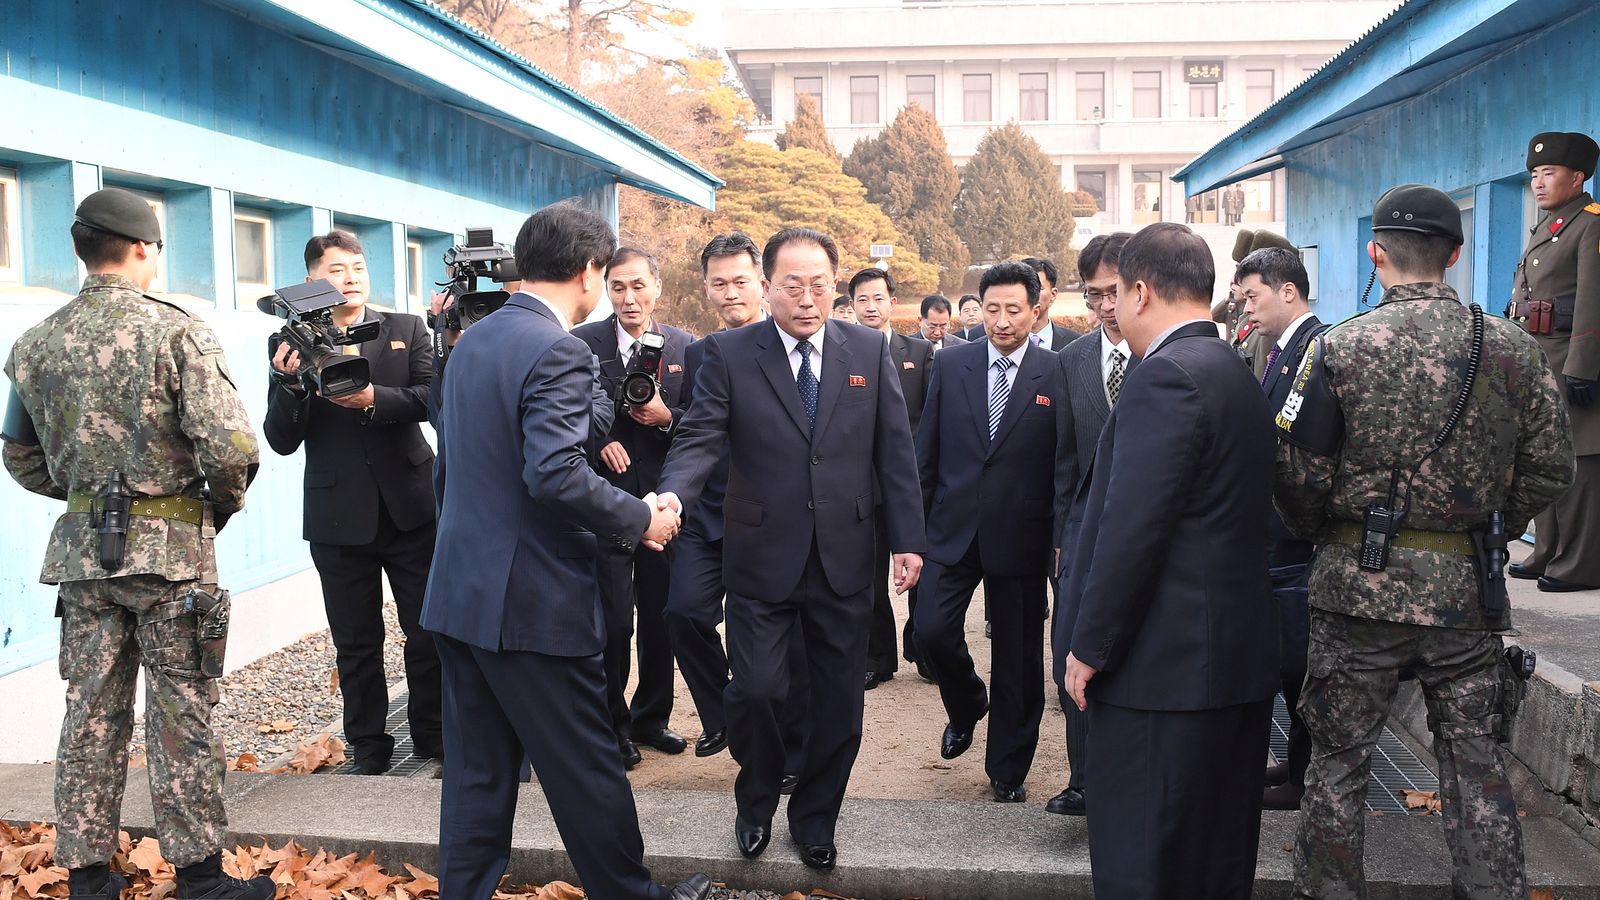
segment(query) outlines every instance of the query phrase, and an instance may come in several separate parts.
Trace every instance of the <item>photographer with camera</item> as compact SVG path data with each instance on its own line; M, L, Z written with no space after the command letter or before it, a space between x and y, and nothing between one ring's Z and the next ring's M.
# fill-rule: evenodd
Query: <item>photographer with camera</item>
M302 354L276 334L269 345L273 371L264 431L271 448L285 456L305 445L304 535L320 577L344 703L344 729L358 773L381 774L389 768L396 740L384 730L389 697L383 662L383 575L387 573L404 634L409 716L415 756L441 757L439 663L433 639L418 623L433 552L436 510L431 481L433 454L417 423L425 420L433 366L428 332L418 316L378 311L367 306L369 282L362 246L351 234L335 231L311 238L304 249L308 283L327 278L344 302L329 309L332 331L354 341L362 336L358 328L376 332L368 340L331 347L366 360L368 383L356 390L349 379L338 379L340 394L329 388L329 357L322 357L317 381L304 378ZM294 296L299 287L278 293Z
M678 420L688 399L683 376L684 351L693 338L683 330L655 323L652 315L662 291L658 263L648 252L626 245L615 252L606 269L605 287L615 312L607 319L574 327L571 334L584 340L598 359L603 386L616 405L615 420L593 463L595 470L613 484L639 497L654 491ZM607 628L605 656L609 705L621 755L630 770L641 759L637 743L671 754L683 752L687 742L668 726L673 703L674 665L664 616L670 573L667 556L652 551L630 552L604 551L600 561L600 581ZM630 706L624 693L629 673L635 610L638 618L639 683Z

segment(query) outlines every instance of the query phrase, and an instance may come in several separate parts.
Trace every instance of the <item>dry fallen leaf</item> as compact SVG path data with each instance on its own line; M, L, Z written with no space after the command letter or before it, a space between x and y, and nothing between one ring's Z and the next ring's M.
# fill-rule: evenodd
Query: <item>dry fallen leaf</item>
M254 753L247 751L240 754L229 767L232 771L247 772L261 772L260 760Z
M406 862L403 867L412 874L412 880L403 887L412 895L419 897L427 893L437 895L439 886L437 879L428 873Z
M155 837L143 837L128 855L129 860L139 871L147 873L155 873L167 864L160 852L159 843Z
M330 696L338 696L339 692L340 682L338 670L336 668L330 671L329 685L328 690Z
M799 891L793 891L781 897L781 900L806 900L806 896Z
M281 774L287 772L298 774L310 774L325 766L336 766L346 762L345 746L342 740L328 733L324 733L316 738L300 743L287 766L269 770L269 774Z
M1437 791L1404 790L1403 795L1405 805L1408 810L1424 810L1424 814L1429 814L1440 811L1442 807Z
M43 889L50 885L65 882L68 876L67 868L58 866L50 866L20 875L17 880L19 885L28 897L36 898L44 896Z

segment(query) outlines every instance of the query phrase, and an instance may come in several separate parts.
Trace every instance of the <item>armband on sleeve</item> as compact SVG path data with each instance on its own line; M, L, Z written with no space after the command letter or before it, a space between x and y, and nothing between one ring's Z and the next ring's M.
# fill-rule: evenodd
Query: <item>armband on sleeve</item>
M40 441L33 422L14 385L10 389L3 425L0 429L0 437L9 442L23 446L38 446Z
M1334 456L1341 446L1344 432L1343 413L1338 399L1331 390L1324 364L1325 353L1324 338L1318 337L1311 342L1292 382L1291 389L1282 407L1276 414L1275 421L1281 439L1297 447L1318 455Z

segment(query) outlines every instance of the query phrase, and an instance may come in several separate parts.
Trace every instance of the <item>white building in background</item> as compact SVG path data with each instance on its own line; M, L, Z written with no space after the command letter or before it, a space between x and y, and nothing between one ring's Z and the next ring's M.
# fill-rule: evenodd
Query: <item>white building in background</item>
M848 153L858 139L876 135L907 103L921 103L940 121L957 166L965 164L988 129L1012 120L1022 125L1057 164L1064 187L1095 196L1101 231L1159 221L1226 223L1222 194L1208 193L1187 203L1171 174L1262 111L1397 6L1396 0L925 0L868 0L869 5L832 9L728 7L725 16L726 51L764 118L750 136L771 142L793 116L797 95L812 95L840 152ZM1243 226L1277 224L1285 218L1282 173L1244 181Z

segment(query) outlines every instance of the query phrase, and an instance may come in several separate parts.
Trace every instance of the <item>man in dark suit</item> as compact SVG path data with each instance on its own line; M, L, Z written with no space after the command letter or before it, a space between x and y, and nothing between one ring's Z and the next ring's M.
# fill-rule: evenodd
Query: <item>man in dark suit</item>
M439 660L431 637L418 623L434 545L436 506L430 479L434 455L417 424L426 419L432 371L429 335L419 317L367 308L369 281L362 246L351 234L335 231L311 238L304 251L308 281L327 278L346 299L333 313L336 326L378 322L377 338L345 349L368 360L371 384L361 391L330 399L303 390L297 374L302 362L286 342L269 347L273 371L263 432L274 451L286 456L306 446L303 534L320 578L344 704L344 729L358 773L381 774L390 767L396 740L384 730L389 701L383 661L383 575L387 574L406 643L404 652L413 753L421 757L441 756Z
M850 281L849 290L857 322L885 335L908 414L910 433L916 433L930 381L935 348L927 339L899 334L891 325L891 312L897 302L895 281L888 271L868 267L856 273ZM891 552L881 496L878 501L875 531L874 603L868 642L868 666L864 679L864 686L868 691L893 678L898 669L895 618L888 587ZM906 659L922 667L917 654L911 619L919 597L914 587L908 595L909 613L903 636Z
M634 803L607 714L602 652L605 640L595 558L600 544L631 550L641 541L657 550L678 527L675 514L606 483L586 463L594 361L585 343L565 333L569 322L585 317L598 300L615 239L605 219L567 202L539 211L524 224L514 246L525 289L461 336L452 353L441 406L440 444L473 464L453 466L446 481L436 555L422 621L437 637L444 675L447 756L440 813L440 893L465 900L488 900L508 864L520 766L530 759L579 878L590 896L663 900L704 900L710 881L700 874L669 889L652 883L645 865Z
M1039 281L1030 266L1003 262L986 270L980 283L988 340L941 351L915 442L930 546L923 581L924 599L914 614L921 655L936 679L949 719L941 740L940 755L951 760L969 749L978 720L991 715L985 768L997 802L1022 802L1026 797L1024 782L1034 757L1044 702L1043 634L1052 551L1053 476L1056 447L1055 406L1066 401L1053 353L1033 346L1027 338L1039 309ZM991 615L993 704L969 654L964 632L968 606L981 580Z
M637 247L623 246L611 258L606 271L607 293L615 313L606 319L576 326L571 333L585 342L598 360L602 383L616 408L612 427L594 459L595 470L612 483L639 498L654 491L676 425L685 406L684 351L692 339L686 331L654 322L653 313L661 292L659 267L655 258ZM674 663L664 615L670 575L667 555L648 550L625 553L605 548L600 555L600 586L607 624L606 670L608 700L622 758L629 769L640 762L639 743L671 755L683 752L687 742L668 725L674 698ZM658 366L659 389L647 404L631 407L621 398L621 384L633 367L645 333L655 332L665 339ZM639 678L630 707L626 694L633 645L636 608Z
M1046 258L1029 257L1021 261L1035 271L1041 283L1040 313L1034 324L1031 339L1035 345L1056 352L1065 348L1074 340L1081 336L1080 332L1055 323L1051 318L1051 310L1059 290L1059 271L1054 262Z
M981 300L974 294L964 294L959 301L959 314L961 327L953 332L959 337L969 342L981 340L984 336L984 331Z
M861 738L868 623L873 605L875 495L882 496L897 590L910 589L919 576L925 540L907 415L889 345L877 331L827 319L839 255L833 239L815 230L791 228L774 235L762 253L772 319L712 337L696 382L692 410L681 425L661 478L662 501L691 508L725 452L729 454L729 481L724 503L728 649L733 676L726 697L732 751L741 768L736 784L735 840L749 858L765 849L778 799L785 756L778 716L790 679L792 631L802 629L810 684L804 768L788 805L790 833L807 865L828 870L836 863L835 824Z
M919 326L916 336L932 344L935 350L945 349L967 343L966 339L957 334L952 319L952 309L949 300L940 294L931 294L924 297L920 306Z
M730 680L728 658L717 627L724 619L723 537L724 533L723 499L727 486L728 464L725 454L702 489L699 502L686 514L683 530L673 544L670 586L666 612L672 648L702 724L702 733L694 745L697 758L720 753L728 744L724 694ZM734 232L714 236L701 253L704 288L726 332L764 319L765 280L760 270L760 251L746 234ZM802 765L806 684L803 667L795 667L789 696L780 715L786 757L783 791L791 791ZM684 392L692 404L692 388L710 337L692 342L685 351ZM803 643L797 628L790 650L796 660L803 658Z
M1267 769L1263 809L1298 810L1311 754L1311 741L1297 707L1306 674L1310 641L1309 570L1315 544L1293 536L1276 512L1269 521L1269 575L1280 613L1280 685L1290 716L1287 758ZM1308 305L1309 277L1297 251L1271 247L1252 252L1239 264L1235 277L1247 316L1265 341L1272 342L1261 383L1273 411L1281 409L1289 394L1296 373L1312 340L1327 329Z
M1126 231L1093 237L1079 253L1078 262L1085 303L1101 324L1098 329L1073 341L1056 357L1067 400L1057 406L1057 429L1054 519L1056 526L1054 577L1059 585L1065 576L1088 494L1078 492L1084 475L1092 466L1101 432L1126 378L1137 362L1119 328L1116 313L1120 250L1132 235ZM1065 715L1069 770L1069 785L1047 803L1047 812L1080 816L1086 814L1085 775L1088 765L1087 716L1058 688L1058 698ZM1065 647L1071 639L1071 623L1058 600L1052 630L1052 647Z
M1277 613L1266 574L1267 523L1272 515L1270 480L1259 477L1274 465L1275 438L1265 397L1252 375L1217 337L1207 306L1215 278L1211 254L1203 240L1181 224L1149 225L1127 242L1119 258L1118 323L1141 364L1126 380L1101 436L1064 600L1077 608L1070 645L1054 648L1064 658L1065 690L1089 714L1093 759L1087 774L1088 797L1115 797L1115 802L1091 802L1088 817L1095 894L1119 898L1248 898L1254 882L1264 770L1260 760L1278 680Z

